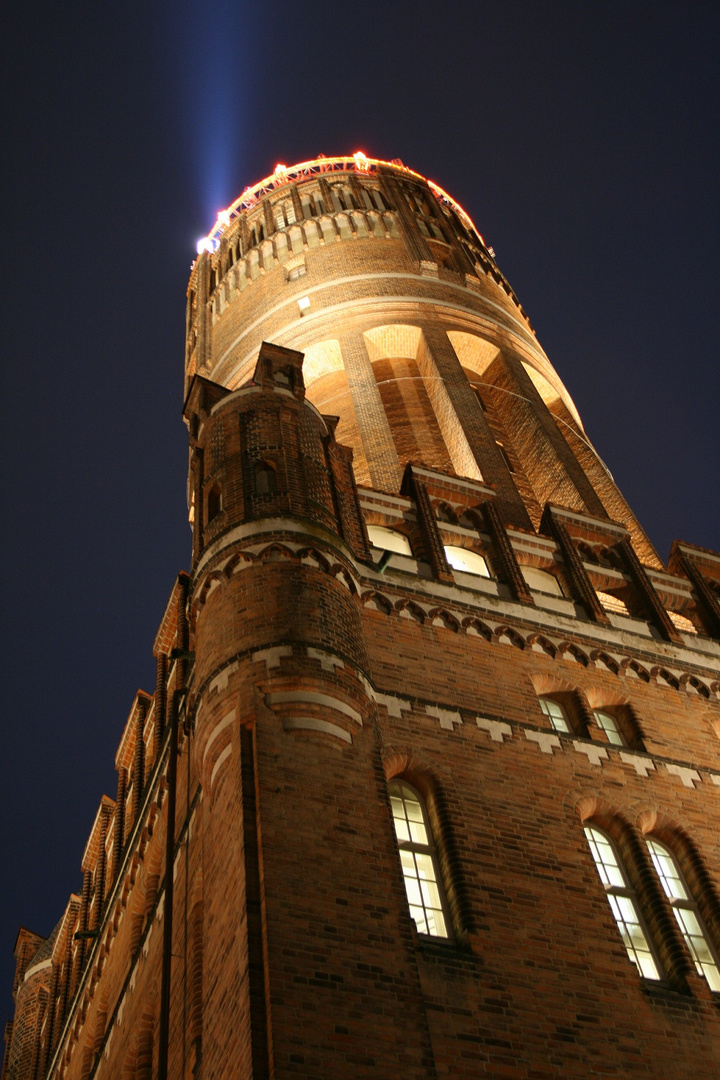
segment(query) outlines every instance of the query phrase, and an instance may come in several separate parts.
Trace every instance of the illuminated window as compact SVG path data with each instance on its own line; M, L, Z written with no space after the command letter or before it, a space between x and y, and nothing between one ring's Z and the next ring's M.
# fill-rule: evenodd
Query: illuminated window
M550 721L551 725L556 731L569 734L572 730L567 713L563 706L557 701L548 697L540 697L539 701L541 709Z
M453 569L463 572L489 578L490 574L485 559L477 553L468 549L447 544L444 548L447 559Z
M607 835L594 826L586 826L584 830L596 867L605 891L620 934L630 959L644 978L657 980L662 978L641 919L639 908L634 891L630 886L612 841Z
M717 955L711 944L701 919L695 902L691 896L674 856L668 848L653 838L645 838L654 865L668 900L672 908L686 944L692 956L699 974L704 975L713 991L720 992L720 968Z
M530 566L520 566L524 578L531 590L561 597L564 595L562 588L558 580L549 572Z
M370 542L374 547L381 548L385 550L412 557L412 550L409 541L403 534L391 529L382 526L372 525L368 525L368 534Z
M627 745L619 726L617 719L609 713L601 710L596 710L592 713L598 725L605 734L609 743L620 746Z
M389 784L389 793L407 897L411 915L420 933L445 938L449 937L448 924L441 888L437 857L422 797L406 782L394 781Z

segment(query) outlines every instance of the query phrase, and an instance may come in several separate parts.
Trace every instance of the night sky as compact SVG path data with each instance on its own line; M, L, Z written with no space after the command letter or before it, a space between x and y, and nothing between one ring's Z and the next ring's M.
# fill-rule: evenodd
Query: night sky
M12 947L20 924L47 935L81 884L80 858L102 793L115 794L114 753L137 687L154 690L153 639L177 571L189 568L190 539L185 498L187 443L181 418L185 290L197 240L242 189L270 174L277 164L356 152L403 162L439 183L469 212L516 291L545 349L574 398L589 434L664 559L675 536L716 550L720 547L717 347L720 9L716 3L516 2L257 2L42 3L12 0L5 7L3 43L3 370L5 752L0 760L0 1027L11 1014Z

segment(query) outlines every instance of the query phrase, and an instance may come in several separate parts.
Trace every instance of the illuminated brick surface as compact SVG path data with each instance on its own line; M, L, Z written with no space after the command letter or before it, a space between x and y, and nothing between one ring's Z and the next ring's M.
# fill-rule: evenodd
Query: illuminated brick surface
M715 954L720 947L720 555L681 544L665 568L589 444L572 404L511 290L469 219L447 196L399 164L328 158L277 174L246 194L210 235L189 284L186 361L193 564L177 581L156 638L157 682L153 695L138 692L119 738L117 797L102 799L82 857L83 883L47 941L22 928L16 945L15 1018L8 1026L2 1080L332 1078L623 1077L710 1080L720 1071L720 1003L693 964L642 837L651 835L673 851ZM421 935L409 912L387 787L394 778L424 801L449 937ZM606 836L625 872L660 979L642 978L625 951L582 827ZM445 546L481 555L490 577L452 570ZM390 552L369 544L367 525L396 530L406 539ZM571 731L555 731L539 698L559 703ZM610 715L618 741L610 741L592 711ZM168 809L176 805L168 850Z

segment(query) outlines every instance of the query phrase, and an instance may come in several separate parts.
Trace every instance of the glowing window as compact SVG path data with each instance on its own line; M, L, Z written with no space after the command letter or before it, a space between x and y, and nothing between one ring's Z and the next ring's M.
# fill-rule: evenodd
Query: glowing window
M532 590L561 597L564 595L559 582L553 575L546 571L530 566L521 566L521 571L526 582Z
M368 528L368 535L372 545L385 550L412 557L412 550L408 539L402 534L396 531L382 526L370 525Z
M571 728L567 714L563 706L554 699L546 697L541 697L539 701L542 711L548 718L552 726L556 731L564 733L571 733Z
M436 853L425 809L421 797L414 789L404 782L394 781L389 785L389 793L407 897L411 915L420 933L445 938L449 937L448 922L445 913Z
M452 568L462 572L490 578L490 574L485 559L477 553L468 549L447 544L444 548L447 559Z
M669 849L655 839L647 838L647 844L653 863L687 946L692 956L699 974L704 975L713 991L720 992L720 969L717 955L711 944L695 903L690 894L675 858Z
M592 713L598 725L605 734L609 743L616 745L623 746L627 745L625 740L621 732L616 718L610 714L601 710L596 710Z
M584 830L594 861L622 939L630 959L643 977L656 980L661 978L658 966L650 946L641 918L636 896L630 885L611 840L596 827L588 826Z

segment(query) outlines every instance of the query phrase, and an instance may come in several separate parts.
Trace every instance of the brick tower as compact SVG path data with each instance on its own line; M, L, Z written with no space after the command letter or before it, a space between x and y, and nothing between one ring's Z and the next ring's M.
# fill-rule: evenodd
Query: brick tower
M189 501L194 540L190 572L179 574L155 641L156 691L137 692L117 751L117 797L102 799L82 860L82 887L47 940L22 928L16 945L15 1019L8 1027L2 1080L168 1080L323 1080L589 1076L714 1080L720 1069L720 555L677 541L665 567L589 441L571 398L545 355L515 295L468 216L444 191L399 163L357 155L284 167L242 195L201 245L188 288L185 415L190 433Z

